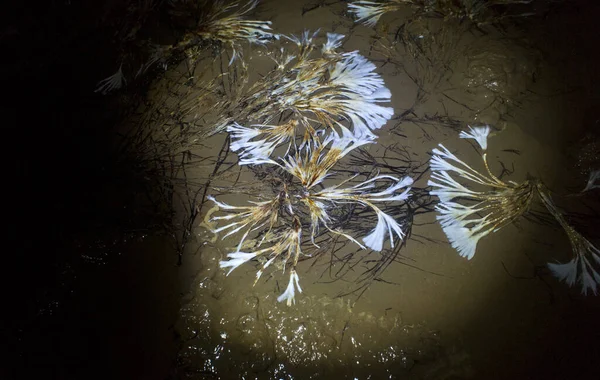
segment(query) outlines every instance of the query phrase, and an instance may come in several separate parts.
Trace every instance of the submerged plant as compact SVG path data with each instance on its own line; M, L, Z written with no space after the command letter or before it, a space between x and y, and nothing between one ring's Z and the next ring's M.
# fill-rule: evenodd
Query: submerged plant
M393 115L393 109L377 104L390 100L390 93L380 76L374 72L376 66L356 52L337 53L343 36L330 33L319 57L313 57L318 50L313 42L315 35L306 32L300 37L285 37L296 46L297 54L288 54L283 48L275 69L254 85L240 103L253 110L252 117L263 122L245 127L232 120L224 128L232 135L231 149L239 153L239 165L253 165L272 166L279 174L279 185L272 195L248 206L235 206L210 198L226 215L214 217L214 221L225 221L227 225L214 229L216 233L228 231L224 237L238 232L243 233L235 251L228 254L229 260L221 261L220 266L231 270L255 258L263 263L257 274L257 281L271 264L290 274L287 289L278 299L290 305L295 299L296 291L301 292L299 276L296 267L306 244L318 248L317 238L323 234L330 234L347 239L361 248L381 251L387 239L393 248L396 239L402 239L404 235L401 225L380 206L394 202L406 202L412 181L410 177L399 178L391 175L377 175L358 181L358 174L338 183L329 180L336 176L334 168L339 161L358 148L375 143L376 137L373 131L382 127ZM349 216L339 212L345 207L370 209L377 221L373 229L359 240L348 232L335 227L345 224L343 218ZM279 147L285 149L279 158L272 157ZM279 124L268 124L273 120L284 120ZM253 239L247 240L249 234L255 235Z
M361 23L369 27L374 27L380 18L384 13L393 12L402 9L403 6L409 6L414 9L417 16L426 15L424 16L437 17L442 16L446 18L453 18L461 20L467 19L478 25L499 21L505 18L523 17L532 16L534 12L509 13L505 10L507 6L529 4L534 0L387 0L375 1L361 0L351 2L348 6L350 12L356 15L356 23Z
M242 43L249 43L263 46L272 41L277 40L279 36L271 31L271 21L253 20L247 18L247 14L256 8L259 0L251 0L247 2L235 1L228 4L222 0L215 1L205 0L183 0L170 2L172 16L181 19L195 18L194 25L190 27L190 22L185 22L187 31L177 43L170 45L159 45L149 44L148 55L145 61L134 74L136 79L145 73L153 66L158 64L164 68L171 61L186 57L190 63L196 62L199 55L210 45L225 46L231 49L230 66L236 60L242 58ZM126 82L121 66L117 73L99 82L96 92L104 94L121 88Z
M396 11L401 9L402 5L410 4L411 0L391 0L384 2L380 2L360 0L348 4L349 12L353 13L356 17L356 21L370 27L374 27L381 16L385 13Z
M577 282L582 286L582 293L586 294L590 290L597 295L597 286L600 282L599 270L593 268L600 268L600 251L571 226L551 200L550 192L539 179L530 179L520 184L510 181L504 182L492 173L487 162L486 153L481 154L485 170L484 174L472 168L440 144L440 149L434 149L430 165L432 172L431 179L427 184L432 187L430 193L441 199L436 208L439 214L437 218L452 247L458 251L459 255L470 260L474 257L478 240L513 222L528 210L536 194L565 231L572 245L574 258L566 264L549 263L548 267L555 276L572 286ZM469 132L464 131L459 134L460 138L475 139L484 153L487 148L487 139L491 130L489 126L469 128ZM486 190L478 191L457 181L452 175Z
M239 44L245 42L262 45L279 38L279 36L271 32L271 21L249 20L245 18L246 14L256 8L259 0L252 0L244 4L238 1L226 5L223 0L208 2L196 0L196 7L202 10L208 9L201 16L195 29L189 31L175 48L181 50L187 50L194 45L198 43L198 39L215 41L224 44L232 49L232 54L229 64L231 65L236 58L241 57L241 49Z

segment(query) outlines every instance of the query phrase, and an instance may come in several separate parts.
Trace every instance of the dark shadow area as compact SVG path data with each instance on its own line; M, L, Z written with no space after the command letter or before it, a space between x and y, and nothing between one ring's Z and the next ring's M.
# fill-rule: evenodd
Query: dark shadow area
M155 212L144 195L152 188L144 178L145 170L136 158L114 150L118 122L127 114L135 98L127 94L103 96L94 92L98 81L113 72L118 64L118 48L113 27L125 18L114 17L127 9L127 2L56 1L35 5L15 2L2 5L0 44L4 53L0 64L3 74L2 131L8 170L4 181L8 207L3 305L1 334L4 350L0 374L3 379L51 378L56 379L100 379L165 378L174 359L173 334L164 324L175 319L178 299L175 271L176 256L166 239L152 236L159 226L169 223L169 217Z

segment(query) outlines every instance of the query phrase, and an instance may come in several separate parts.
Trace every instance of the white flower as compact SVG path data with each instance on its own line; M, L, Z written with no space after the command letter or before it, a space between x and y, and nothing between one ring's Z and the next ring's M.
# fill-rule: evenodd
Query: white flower
M376 66L364 57L355 53L346 53L341 61L337 62L330 74L330 80L333 85L338 86L344 86L347 90L360 95L371 95L381 88L385 88L383 79L379 74L375 73ZM387 97L382 101L389 101L391 94Z
M591 171L589 174L589 178L586 186L582 192L583 192L597 188L600 188L600 183L595 183L600 180L600 170L594 170L596 171Z
M335 54L335 49L341 46L341 41L345 36L341 34L333 33L327 33L327 42L323 45L322 49L322 53L325 54Z
M286 36L288 35L281 35L285 38L295 43L298 47L303 46L310 46L312 43L313 38L319 33L320 29L318 29L311 35L309 30L304 30L301 37L294 35Z
M231 145L231 149L238 153L240 160L239 165L266 163L272 163L269 157L278 146L288 142L288 146L284 156L288 153L296 132L296 128L298 124L297 120L294 119L281 125L276 125L256 124L251 126L260 128L250 128L244 127L236 123L228 126L227 130L231 135L232 140ZM251 141L261 135L262 138Z
M383 14L387 11L385 4L371 1L356 1L349 4L348 7L350 12L355 14L357 18L356 22L364 24L369 27L374 27L381 16Z
M442 227L446 227L454 224L461 223L467 220L465 219L481 210L477 208L472 206L465 206L455 202L448 201L444 201L435 206L436 211L437 211L441 214L435 217L440 223Z
M126 80L123 74L122 69L122 63L117 72L102 81L98 82L96 90L93 92L99 92L104 95L114 90L121 89L125 83L126 85Z
M249 128L242 126L235 122L231 125L227 126L227 130L231 135L232 141L230 145L231 150L235 152L244 149L245 145L251 140L256 137L263 133L262 131L257 129Z
M458 223L450 224L442 228L453 248L456 249L461 257L465 257L469 260L473 258L476 251L476 247L479 240L490 232L492 230L488 230L482 233L477 233L478 228L474 228L470 229Z
M465 139L475 139L483 150L487 150L487 139L491 129L487 124L486 126L473 128L470 126L467 127L470 129L470 133L464 131L460 132L459 137Z
M348 129L341 126L341 135L334 130L325 138L323 145L327 145L331 140L332 142L330 150L339 151L339 158L341 159L351 151L363 145L370 144L374 142L371 138L363 136L358 136Z
M460 175L463 178L483 185L495 187L502 183L496 182L494 178L488 178L472 168L453 154L445 147L441 144L439 144L440 149L435 148L432 150L433 156L430 161L430 167L433 172L453 171ZM452 161L461 166L462 168L449 162Z
M547 265L555 277L564 282L571 287L576 283L577 279L579 279L579 283L582 287L582 294L587 295L588 290L591 290L594 295L597 295L597 289L600 282L600 275L593 267L591 262L584 255L579 255L567 263L563 264L555 263L548 263ZM598 264L600 264L600 257L594 253L590 252L594 260ZM592 245L591 247L595 249Z
M547 265L555 277L562 281L565 281L569 286L573 286L575 284L577 277L578 265L579 257L576 257L567 263L563 264L555 263L548 263Z
M212 232L216 234L226 230L230 230L221 238L223 239L247 227L238 245L237 250L240 250L244 241L250 232L265 225L268 221L271 227L277 218L279 203L279 197L276 197L269 201L259 202L248 202L254 204L251 206L232 206L222 202L217 201L213 196L206 197L219 206L220 209L229 211L236 210L236 212L226 215L213 217L210 221L218 221L222 220L231 221L230 223L215 229Z
M219 264L221 268L225 268L229 267L231 268L227 274L228 275L235 269L242 264L248 261L257 256L257 253L234 252L227 255L230 260L224 261L220 261Z
M388 88L382 88L369 95L361 95L350 92L345 93L344 99L333 98L315 99L314 109L325 112L331 109L338 109L344 116L352 121L354 134L357 137L368 137L372 139L376 136L371 131L381 128L394 114L393 108L381 106L376 102L388 102L391 98L391 94Z
M278 302L282 302L285 300L288 306L291 306L293 302L295 305L295 287L298 287L298 292L303 292L299 284L299 278L295 270L292 269L290 273L290 277L288 285L284 293L280 295L277 299Z
M428 185L438 189L431 190L429 194L438 196L442 202L448 202L456 198L467 197L477 194L477 192L470 190L456 181L445 171L438 172L433 172L431 176L431 180L428 181Z
M391 247L394 248L394 232L401 240L404 235L398 223L390 216L384 213L380 210L376 208L378 218L378 222L374 230L367 236L362 239L366 246L376 251L381 251L383 247L383 243L387 234L389 234Z
M322 182L328 175L328 171L342 158L352 150L366 144L373 143L372 139L366 136L358 137L345 127L340 126L341 134L334 130L317 146L313 149L310 144L306 144L302 153L297 152L294 156L290 155L283 159L283 165L278 165L300 180L303 186L310 188ZM331 143L331 147L327 148Z
M406 177L401 180L395 177L387 175L379 175L352 187L348 188L339 188L341 185L335 185L324 189L315 194L316 197L331 200L343 199L350 200L354 199L360 202L361 200L376 201L384 201L388 202L405 200L409 197L408 193L413 182L412 178ZM374 182L385 179L396 182L384 190L376 193L370 193L366 191L375 187ZM395 194L398 189L406 188L401 194Z

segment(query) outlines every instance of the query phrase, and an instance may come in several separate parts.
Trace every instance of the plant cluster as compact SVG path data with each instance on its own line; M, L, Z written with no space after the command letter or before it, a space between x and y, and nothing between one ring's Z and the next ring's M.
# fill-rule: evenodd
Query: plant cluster
M486 173L480 173L461 160L442 145L433 150L433 156L430 162L432 173L431 180L427 183L434 188L430 193L439 197L440 202L436 208L439 214L437 218L453 248L462 256L472 260L474 256L478 240L513 222L527 211L536 195L551 214L565 231L572 245L573 257L567 264L548 263L548 267L553 274L571 286L578 282L584 295L589 291L596 295L600 281L600 251L570 225L553 201L547 188L539 179L531 179L519 184L511 181L505 182L493 175L486 161L487 139L491 130L489 126L470 128L470 132L461 132L460 137L476 140L483 153L482 158ZM486 189L478 191L457 181L452 175ZM595 174L591 172L589 182L584 191L591 189Z
M352 175L336 184L329 180L336 176L334 166L355 149L377 142L375 132L393 116L393 109L379 104L390 100L391 95L380 76L374 72L376 66L356 52L338 52L343 36L329 33L319 52L314 39L316 34L305 33L300 37L284 37L296 46L297 54L290 54L282 48L275 70L267 74L245 98L252 104L253 99L263 99L253 108L255 118L265 120L261 123L243 126L233 121L226 127L231 137L231 149L238 153L240 165L272 165L278 172L282 182L279 189L264 199L240 207L210 198L226 215L216 216L212 220L224 224L213 231L228 236L238 232L242 235L236 248L220 266L231 270L252 259L259 259L262 264L257 273L257 281L265 269L274 264L290 274L286 291L277 300L294 303L296 291L301 292L299 277L296 268L305 244L317 245L316 238L322 233L337 235L353 242L363 249L382 250L387 238L393 248L395 239L402 239L404 235L402 228L394 218L382 210L382 205L407 201L409 188L413 181L410 177L399 178L389 175L375 175L357 183ZM377 222L374 228L359 241L341 229L333 229L331 225L340 225L338 209L349 204L370 209L376 216ZM246 244L246 238L251 234L257 235L250 244ZM279 158L273 158L278 151L282 153Z

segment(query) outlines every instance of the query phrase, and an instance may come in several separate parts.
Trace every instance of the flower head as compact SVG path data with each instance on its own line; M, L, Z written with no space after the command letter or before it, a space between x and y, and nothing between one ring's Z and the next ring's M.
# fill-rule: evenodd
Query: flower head
M465 139L475 139L483 150L487 150L487 139L491 129L487 124L486 126L473 128L469 125L470 132L466 132L464 131L460 132L459 137Z
M299 293L303 292L299 284L299 277L296 272L293 268L290 272L290 276L289 280L288 285L284 293L280 295L277 299L278 302L286 301L287 305L291 306L293 302L295 305L295 289L296 287Z
M484 175L461 160L441 144L433 151L434 155L430 161L430 166L432 173L428 185L433 187L429 194L439 197L440 203L435 207L439 214L437 218L452 247L457 250L460 256L470 259L474 257L478 241L489 234L496 231L515 220L527 210L533 198L535 187L532 182L526 180L523 184L507 183L502 181L492 174L487 164L486 155L481 155L486 171ZM472 134L461 133L461 138L476 138L480 145L485 149L488 130L471 129ZM452 174L463 180L487 187L486 191L476 191L460 183Z
M374 27L379 19L384 13L397 10L399 7L396 3L403 0L392 1L388 3L382 3L371 1L364 1L356 1L348 5L349 11L350 12L355 14L357 18L356 22L364 24L369 27Z
M327 42L323 45L322 49L322 53L325 54L336 54L335 49L336 49L341 46L341 41L345 36L341 34L333 33L327 33Z
M255 253L238 252L228 253L227 257L231 260L223 261L218 262L221 268L231 268L227 274L228 275L235 269L242 264L248 261L257 256L257 254Z

